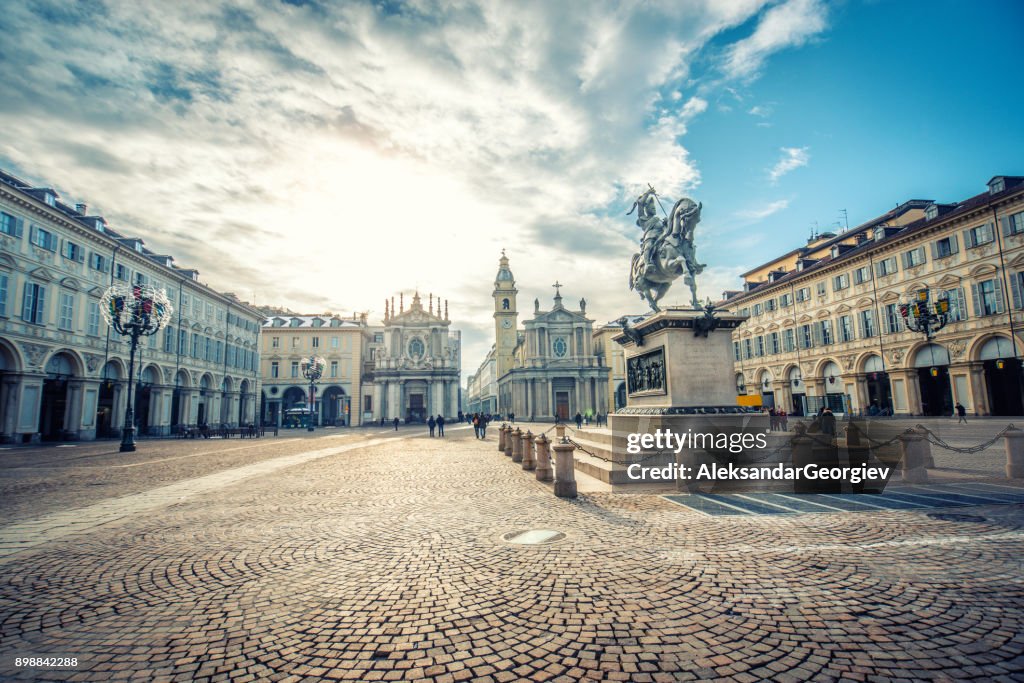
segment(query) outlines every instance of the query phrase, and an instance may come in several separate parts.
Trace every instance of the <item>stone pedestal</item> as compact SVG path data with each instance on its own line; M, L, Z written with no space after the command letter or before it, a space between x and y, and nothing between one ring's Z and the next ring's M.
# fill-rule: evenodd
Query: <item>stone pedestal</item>
M577 497L577 486L575 478L575 469L573 453L576 448L571 444L556 443L553 447L556 460L556 474L554 486L554 492L557 497L573 498Z
M527 431L522 437L522 448L523 452L522 465L523 470L531 471L535 469L536 463L534 452L534 437L531 431Z
M930 454L930 445L921 434L914 433L904 435L899 437L902 453L902 478L905 483L924 483L928 481L928 473L926 467Z
M1004 437L1005 441L1006 459L1006 476L1011 479L1020 478L1024 478L1024 431L1016 429L1008 429Z
M553 474L551 466L549 447L550 442L543 433L536 438L536 465L535 476L538 481L549 482L553 480Z

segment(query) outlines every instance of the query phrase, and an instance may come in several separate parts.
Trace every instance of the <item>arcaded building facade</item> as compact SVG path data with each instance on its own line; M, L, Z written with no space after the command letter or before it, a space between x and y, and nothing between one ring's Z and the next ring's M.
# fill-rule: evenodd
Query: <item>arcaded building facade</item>
M869 222L837 235L825 234L744 274L744 291L726 293L725 307L750 318L733 334L737 393L762 395L763 403L794 413L814 412L825 404L842 413L887 412L910 415L949 415L958 402L977 415L1024 415L1021 359L1024 345L1024 177L995 176L982 193L952 204L913 199ZM930 339L906 326L899 305L912 301L921 289L927 289L933 301L943 296L949 300L948 323Z

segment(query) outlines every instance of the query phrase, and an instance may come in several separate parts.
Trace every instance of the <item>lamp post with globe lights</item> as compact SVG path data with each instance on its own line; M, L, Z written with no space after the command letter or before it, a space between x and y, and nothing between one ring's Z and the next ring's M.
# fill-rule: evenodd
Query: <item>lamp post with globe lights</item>
M136 450L135 439L133 393L134 377L134 361L139 339L153 335L165 327L170 320L173 309L163 290L149 285L114 285L106 290L100 302L100 309L107 324L118 334L130 338L130 357L126 411L120 448L120 452L132 452Z
M945 326L949 319L950 306L948 298L943 292L933 300L928 289L921 289L916 292L913 301L899 304L899 311L908 329L925 334L927 340L931 341L935 334Z
M308 431L314 431L313 421L313 417L315 405L315 382L319 380L322 376L326 363L325 359L319 356L313 355L301 360L301 370L303 375L309 382L309 412Z

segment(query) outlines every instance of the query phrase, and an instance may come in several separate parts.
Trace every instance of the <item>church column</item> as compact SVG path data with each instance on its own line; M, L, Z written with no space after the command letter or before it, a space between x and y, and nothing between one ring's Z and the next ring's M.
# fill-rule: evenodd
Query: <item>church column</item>
M372 419L377 422L382 415L382 388L380 383L374 382L372 393L373 399L373 404Z
M575 406L570 408L570 418L573 418L577 412L582 413L584 412L582 408L583 404L583 394L581 385L582 381L580 377L577 376L574 380L574 386Z

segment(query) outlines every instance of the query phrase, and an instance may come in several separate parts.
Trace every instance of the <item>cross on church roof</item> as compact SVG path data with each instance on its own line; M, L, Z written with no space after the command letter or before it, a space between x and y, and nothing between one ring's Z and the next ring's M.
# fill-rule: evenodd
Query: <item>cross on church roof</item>
M556 280L556 282L552 286L557 289L556 290L556 297L560 297L560 287L565 285L563 285Z

